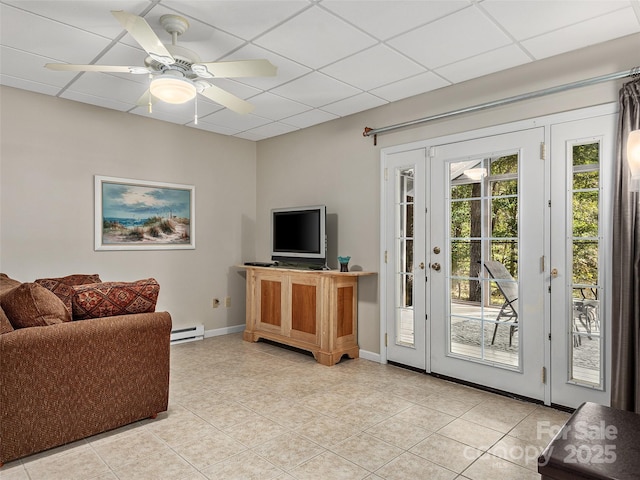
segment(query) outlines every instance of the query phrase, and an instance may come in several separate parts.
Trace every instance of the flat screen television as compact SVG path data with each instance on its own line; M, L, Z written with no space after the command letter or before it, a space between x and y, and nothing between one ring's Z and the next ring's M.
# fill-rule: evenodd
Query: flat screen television
M314 206L272 209L271 218L272 260L284 263L319 265L325 265L326 261L326 208L323 204Z

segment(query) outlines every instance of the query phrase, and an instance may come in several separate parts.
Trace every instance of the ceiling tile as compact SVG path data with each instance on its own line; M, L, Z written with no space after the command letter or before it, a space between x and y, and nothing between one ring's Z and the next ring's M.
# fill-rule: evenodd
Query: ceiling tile
M467 0L432 0L428 1L402 0L381 0L369 2L336 0L324 0L320 6L327 8L378 39L384 40L447 15L469 5Z
M282 120L283 123L300 128L304 128L338 118L338 116L319 110L311 110Z
M371 93L384 99L391 102L440 88L450 85L450 82L443 79L432 72L428 72L375 89L371 90Z
M254 43L267 49L278 52L282 55L306 66L317 69L377 43L374 39L354 28L340 19L318 7L314 7L307 10L257 39Z
M515 45L509 45L504 47L485 53L436 69L435 72L443 77L447 80L453 83L457 83L527 63L531 61L529 57L522 49Z
M91 72L82 74L66 91L61 94L61 98L72 98L72 94L82 94L120 102L129 104L129 108L135 105L137 101L146 90L145 86L132 81L128 79L100 73L95 73Z
M616 38L633 33L640 32L640 25L631 7L609 14L537 37L522 42L523 46L537 59L544 58Z
M479 5L497 21L517 40L525 39L575 24L629 6L629 2L625 0L559 0L549 1L544 4L544 8L540 8L540 0L486 0Z
M384 45L377 45L373 47L330 65L321 70L325 74L338 78L342 81L361 89L368 90L411 76L416 75L425 71L425 68L401 55Z
M275 122L243 132L237 135L239 137L254 140L258 140L272 137L292 132L293 131L298 130L298 127Z
M125 103L115 99L111 98L100 97L79 92L65 91L61 97L66 99L114 110L122 111L124 112L130 110L132 106L130 103Z
M149 1L137 0L95 0L89 1L67 0L44 1L40 0L4 0L4 3L10 4L23 10L31 12L43 17L47 17L61 23L74 26L80 29L114 40L123 30L119 23L110 12L114 10L122 10L139 15L149 5Z
M251 1L247 0L239 1L235 0L219 1L178 1L172 0L163 2L164 5L193 18L198 19L228 33L244 38L250 39L272 28L311 4L306 0Z
M37 79L38 83L49 85L56 88L56 92L72 80L78 74L75 72L60 72L54 71L44 68L44 64L50 61L48 58L13 49L8 47L0 47L0 71L5 74L18 78L33 80Z
M199 120L200 123L219 125L239 131L244 131L272 122L270 120L251 114L242 115L227 109L223 109Z
M261 59L267 59L277 68L277 72L275 76L265 77L249 77L236 79L236 81L262 89L267 90L300 77L310 72L311 69L293 61L280 56L254 45L246 45L223 59L223 61L238 60Z
M188 18L189 27L185 33L177 37L176 44L180 47L188 49L192 51L204 62L215 61L242 45L244 41L234 36L228 34L196 19ZM159 4L153 7L144 17L149 25L164 44L171 44L172 39L169 33L164 30L160 23L160 16L167 14L176 14L176 12ZM139 48L139 45L128 33L120 42Z
M470 7L389 41L390 45L429 68L435 68L455 62L511 43L510 39L492 22L475 7Z
M144 61L147 56L146 52L139 47L135 47L120 43L119 43L110 48L95 64L108 65L133 66L138 66L142 67L145 66Z
M323 110L338 116L345 116L386 104L388 102L376 96L366 93L362 93L351 97L322 107Z
M56 61L85 64L89 62L110 43L108 39L32 14L4 4L0 4L0 41L2 45L43 56ZM42 32L42 35L34 35L34 32Z
M207 79L210 83L229 92L238 97L243 99L247 99L260 93L260 90L241 83L234 80L221 78L215 78L211 79Z
M59 87L54 87L50 85L15 77L0 73L0 85L7 86L49 95L55 95L59 92Z
M259 116L273 120L277 120L301 113L310 109L310 107L288 99L270 93L266 92L251 98L250 102L256 107L253 113Z
M198 125L194 125L193 122L189 123L188 126L191 127L223 135L234 135L240 132L240 130L219 125L207 123L202 121L199 121Z
M132 110L131 109L131 113L149 118L155 120L159 120L163 121L177 124L182 125L186 124L189 120L194 121L193 111L190 117L186 117L178 112L158 111L154 104L153 112L149 113L147 107L137 107Z
M282 86L273 89L273 93L310 106L318 107L341 100L348 97L358 94L359 90L329 77L318 72L314 72Z

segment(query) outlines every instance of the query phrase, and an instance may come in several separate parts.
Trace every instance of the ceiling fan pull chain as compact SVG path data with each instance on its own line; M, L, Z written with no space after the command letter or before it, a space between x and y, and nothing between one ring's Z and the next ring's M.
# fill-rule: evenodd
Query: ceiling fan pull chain
M152 112L152 100L150 88L149 87L148 94L148 113L151 114ZM149 85L151 85L151 82L153 78L152 74L149 74L148 79L149 77Z
M195 110L194 119L194 125L198 125L198 113L197 109L198 101L198 97L197 94L194 98L194 106Z

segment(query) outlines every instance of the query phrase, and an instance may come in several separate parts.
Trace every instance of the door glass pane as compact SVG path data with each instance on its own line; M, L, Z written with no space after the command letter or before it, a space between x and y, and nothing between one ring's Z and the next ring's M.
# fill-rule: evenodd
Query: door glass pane
M405 346L414 346L414 332L415 318L413 306L413 269L414 247L413 236L414 214L414 168L409 168L396 168L397 195L395 201L395 210L396 226L395 230L396 258L395 266L397 266L395 286L396 292L396 314L395 323L396 327L395 338L397 344Z
M449 279L449 324L448 353L509 368L519 368L520 360L518 321L518 270L519 206L518 181L519 158L517 153L473 160L466 160L449 163L450 184L449 189L450 258Z
M573 145L572 150L572 175L568 217L571 223L572 240L569 244L572 285L569 293L571 309L571 334L569 339L569 380L576 383L602 388L603 384L601 367L603 353L600 320L601 283L599 266L601 241L599 220L600 216L600 142Z

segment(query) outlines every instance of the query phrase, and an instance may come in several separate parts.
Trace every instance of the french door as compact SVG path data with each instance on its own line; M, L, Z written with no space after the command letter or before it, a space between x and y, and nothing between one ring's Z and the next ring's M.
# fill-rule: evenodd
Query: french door
M608 405L610 351L608 333L610 275L607 270L610 230L609 218L615 113L607 112L582 119L528 123L529 128L462 141L440 140L383 153L382 212L383 271L381 304L383 341L381 347L382 359L555 404L574 407L586 400Z
M384 189L386 195L383 199L383 209L386 213L384 242L388 247L384 253L385 261L387 265L385 283L390 287L385 289L385 297L382 303L387 305L385 339L382 348L387 350L389 360L420 369L427 369L428 349L426 330L426 307L429 293L426 287L424 248L426 231L425 202L425 166L426 150L421 148L394 154L387 159L384 180L389 187Z
M551 126L551 275L551 403L576 407L585 400L608 405L610 377L607 373L610 362L610 271L606 269L611 236L610 211L616 115L610 114Z
M432 351L431 371L445 375L542 400L544 396L544 385L541 373L544 363L544 289L542 260L544 253L544 163L540 158L541 145L544 141L544 128L534 129L434 147L430 161L430 286L432 301L430 305Z

